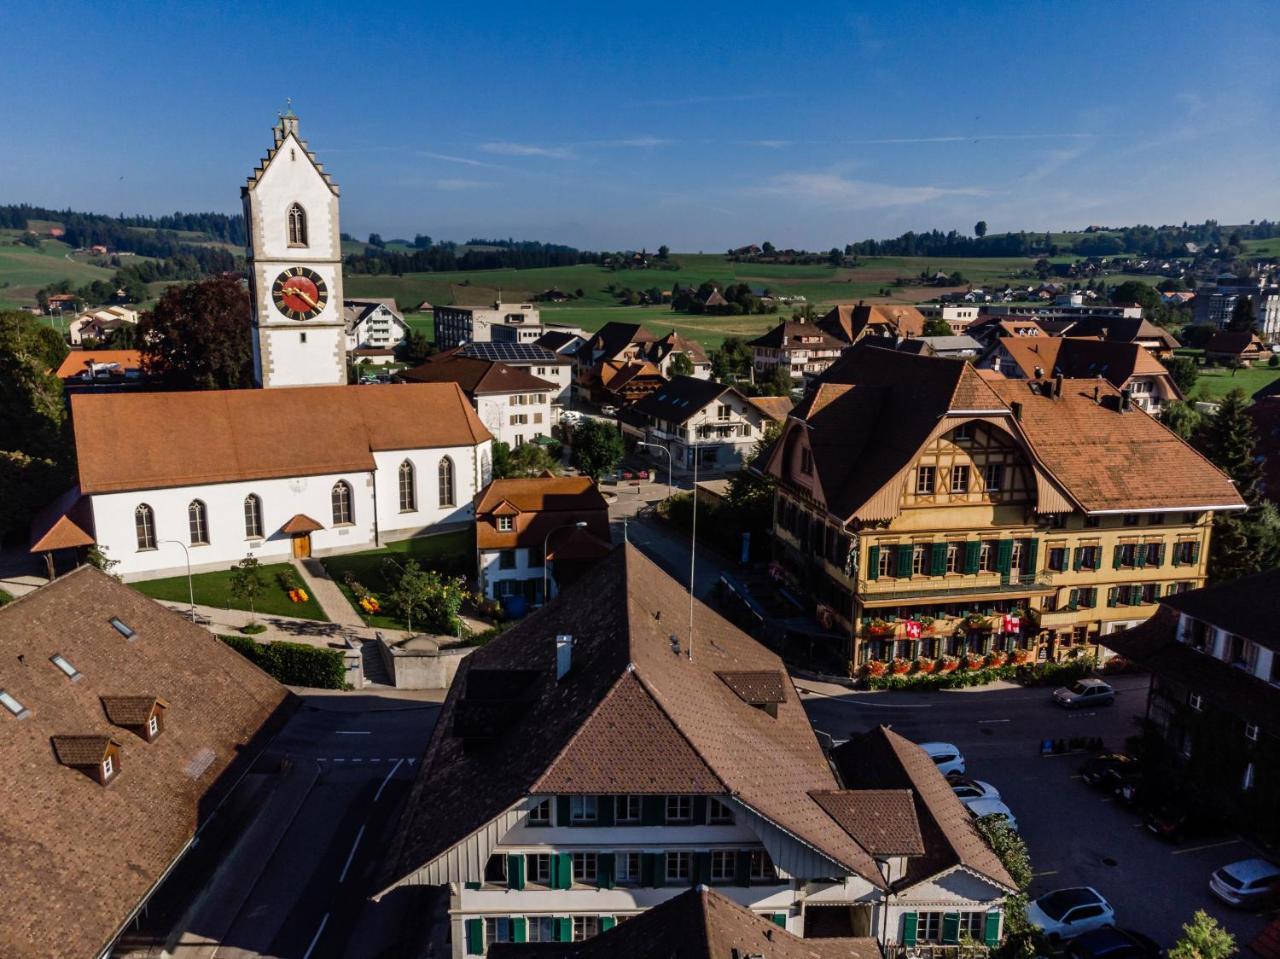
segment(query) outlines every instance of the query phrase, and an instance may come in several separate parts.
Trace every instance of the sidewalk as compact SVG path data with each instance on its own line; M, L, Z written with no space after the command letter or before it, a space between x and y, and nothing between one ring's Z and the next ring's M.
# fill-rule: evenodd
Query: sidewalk
M315 559L301 560L294 558L291 563L302 579L307 590L333 622L347 628L364 629L364 624L341 590L321 563Z

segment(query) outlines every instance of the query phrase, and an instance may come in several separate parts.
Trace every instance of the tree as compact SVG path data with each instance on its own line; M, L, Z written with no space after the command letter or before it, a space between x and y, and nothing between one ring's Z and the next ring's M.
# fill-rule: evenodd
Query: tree
M1172 401L1165 406L1159 417L1162 423L1185 440L1189 441L1196 435L1202 424L1202 416L1190 402Z
M143 315L139 323L138 336L144 369L163 378L170 388L204 390L249 388L253 386L251 303L247 292L237 278L217 277L208 280L168 287L152 312Z
M413 365L424 363L434 350L431 343L423 332L413 329L408 334L401 343L398 349L398 358L403 362Z
M713 378L724 383L729 377L744 377L750 374L753 361L752 349L739 337L726 337L719 349L711 351L710 358Z
M923 327L923 336L949 336L953 334L950 326L945 320L936 317L927 319Z
M137 326L131 323L123 323L111 334L110 343L112 349L136 349L138 345Z
M1217 921L1202 910L1197 910L1191 921L1182 927L1184 934L1168 952L1169 959L1229 959L1236 954L1235 937L1218 925Z
M1183 356L1174 356L1163 362L1174 382L1184 396L1190 396L1198 377L1198 366L1194 358Z
M974 233L977 238L984 238L988 231L988 226L985 220L979 220L974 227Z
M764 241L761 246L761 250L764 255L772 255L776 253L776 249L772 243L768 241Z
M687 354L683 352L676 352L672 357L669 369L672 376L691 376L694 372L694 366L691 360Z
M783 365L777 365L762 379L757 381L757 386L760 391L760 395L769 396L790 396L793 384L789 369Z
M572 464L583 473L598 481L601 475L614 469L624 454L623 440L615 425L601 420L588 419L572 430Z
M512 450L506 442L496 441L492 445L492 469L494 478L537 477L549 472L554 475L558 475L560 471L560 464L552 455L546 446L536 443L525 443Z
M1256 328L1256 315L1252 297L1242 296L1237 298L1233 308L1231 316L1226 326L1226 331L1239 333L1248 332L1254 332Z
M382 237L377 233L370 233L368 239L368 245L380 249L385 247L385 243Z
M665 244L659 246L657 253L657 258L664 261L669 258L670 248Z
M1120 284L1112 290L1110 297L1112 304L1120 305L1137 304L1147 311L1154 311L1160 304L1159 294L1149 285L1140 281L1129 280Z
M404 617L407 629L412 632L414 618L418 619L422 629L435 634L457 635L462 625L458 614L467 595L464 580L460 577L445 577L435 571L422 569L416 560L409 559L401 566L389 558L385 563L385 577L395 584L387 596L398 612Z
M259 560L255 557L249 555L231 568L229 588L232 595L248 604L252 622L255 616L255 602L267 588L267 584L262 575Z

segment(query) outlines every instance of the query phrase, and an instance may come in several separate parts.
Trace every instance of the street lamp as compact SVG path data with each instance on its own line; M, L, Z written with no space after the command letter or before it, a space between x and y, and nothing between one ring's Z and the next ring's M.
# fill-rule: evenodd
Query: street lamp
M670 498L672 490L672 456L670 450L666 447L660 444L644 441L640 441L636 445L657 449L666 454L668 461L668 474L667 493L666 500Z
M689 621L688 660L693 661L694 609L696 545L697 503L697 482L698 454L697 434L698 426L690 424L690 439L686 448L692 453L693 465L692 477L693 491L691 530L691 544L689 594ZM703 425L705 425L707 414L704 410Z
M579 521L575 523L559 526L549 530L544 540L543 558L544 582L543 603L549 602L549 596L548 571L547 564L548 560L547 551L550 537L559 530L575 528L586 528L589 524L585 521Z
M161 540L160 544L171 544L179 545L183 550L186 558L187 574L189 590L190 613L191 621L196 623L196 615L191 567L188 547L180 541L176 540Z

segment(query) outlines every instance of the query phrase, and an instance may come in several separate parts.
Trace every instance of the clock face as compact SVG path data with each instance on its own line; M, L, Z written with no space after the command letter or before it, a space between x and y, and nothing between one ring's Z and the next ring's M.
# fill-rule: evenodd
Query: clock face
M321 276L312 270L300 266L284 270L275 280L272 287L272 299L277 309L286 316L299 321L315 317L325 308L327 300L327 288Z

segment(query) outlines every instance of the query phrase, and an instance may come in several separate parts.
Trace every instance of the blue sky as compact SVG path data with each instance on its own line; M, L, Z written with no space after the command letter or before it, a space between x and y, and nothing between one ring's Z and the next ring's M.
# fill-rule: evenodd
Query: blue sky
M0 8L0 29L9 40L0 113L0 200L104 211L239 210L238 188L268 145L273 119L292 95L306 137L343 189L343 230L362 235L511 236L599 248L657 246L710 251L754 241L818 248L915 229L969 229L981 217L995 230L1280 217L1280 16L1275 2L1107 3L540 3L68 3L7 0Z

